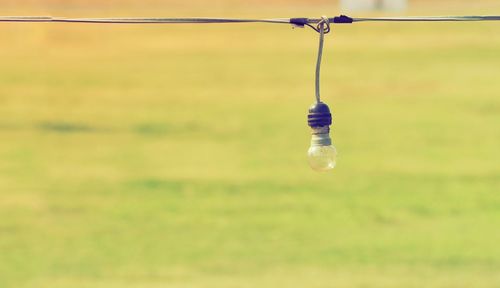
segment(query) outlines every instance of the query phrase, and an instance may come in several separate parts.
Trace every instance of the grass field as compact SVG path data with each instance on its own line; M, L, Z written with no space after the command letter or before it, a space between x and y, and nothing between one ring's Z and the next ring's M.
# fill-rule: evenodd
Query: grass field
M313 77L317 38L314 32L282 26L246 25L215 26L116 26L37 24L1 24L0 115L0 288L118 287L220 288L273 287L500 287L500 25L495 23L443 24L364 24L336 27L327 39L323 72L323 98L335 111L334 141L339 151L338 167L333 173L317 174L308 169L306 155L310 137L306 121L307 108L313 101ZM285 14L274 6L254 16L314 16L325 12L287 7ZM496 14L476 5L462 13ZM215 16L246 15L218 9Z

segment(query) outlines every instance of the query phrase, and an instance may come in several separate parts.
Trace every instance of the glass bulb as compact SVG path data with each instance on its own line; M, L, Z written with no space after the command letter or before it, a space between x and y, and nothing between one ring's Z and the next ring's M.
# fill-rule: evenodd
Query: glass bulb
M320 127L322 128L313 129L311 144L311 146L308 151L308 160L311 168L316 171L328 171L334 169L336 165L336 159L337 153L336 149L332 144L330 136L328 127Z

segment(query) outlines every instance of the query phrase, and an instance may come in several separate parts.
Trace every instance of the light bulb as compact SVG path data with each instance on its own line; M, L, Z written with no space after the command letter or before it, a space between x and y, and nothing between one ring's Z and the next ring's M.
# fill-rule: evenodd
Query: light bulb
M312 134L311 145L308 151L308 160L311 168L316 171L329 171L336 167L336 159L337 153L335 148L332 144L332 141L330 135L330 126L332 123L332 116L329 107L325 104L319 101L309 108L308 123L312 130Z
M312 169L316 171L328 171L333 169L336 165L336 156L337 154L336 149L333 145L329 133L329 127L321 127L319 128L313 128L311 143L311 145L308 151L308 158L309 164Z

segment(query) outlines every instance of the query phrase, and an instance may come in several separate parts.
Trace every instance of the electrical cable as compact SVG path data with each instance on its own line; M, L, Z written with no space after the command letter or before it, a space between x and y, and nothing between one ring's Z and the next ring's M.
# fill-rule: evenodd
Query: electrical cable
M500 21L500 16L413 16L409 17L390 17L368 18L352 18L354 22L388 22L455 22L460 21L458 22L471 21Z
M330 19L325 16L323 16L321 22L319 22L316 28L319 32L319 45L315 77L315 95L317 103L321 103L320 94L320 79L321 65L323 52L324 42L324 35L330 31L330 25L329 20ZM326 25L326 29L325 31L325 27Z
M43 16L0 16L0 22L48 22L71 23L119 24L199 24L222 23L261 23L284 24L291 24L301 27L308 26L319 32L319 30L314 26L323 21L323 18L282 18L260 19L219 18L71 18ZM327 19L331 24L348 24L360 22L442 22L449 21L454 22L458 21L462 22L467 21L500 21L500 16L425 16L393 17L367 17L353 18L343 15Z

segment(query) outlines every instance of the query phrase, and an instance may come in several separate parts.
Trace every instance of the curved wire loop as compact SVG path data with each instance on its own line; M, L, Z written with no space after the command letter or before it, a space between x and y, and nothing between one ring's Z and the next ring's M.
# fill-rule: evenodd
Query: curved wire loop
M319 33L321 33L321 27L325 25L326 25L326 29L324 29L323 33L326 34L330 33L331 29L330 23L330 19L328 17L324 16L322 16L320 21L318 22L316 26L314 26L311 24L304 24L306 25L312 29Z

